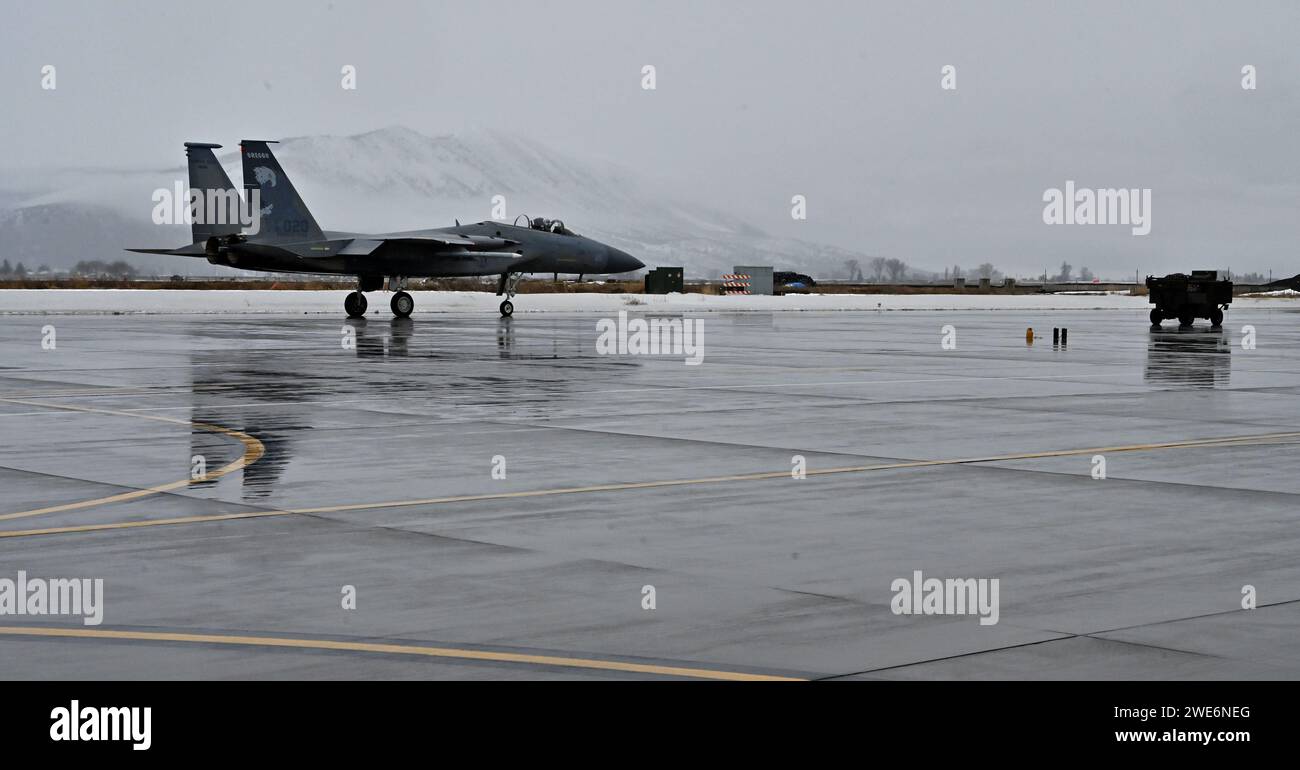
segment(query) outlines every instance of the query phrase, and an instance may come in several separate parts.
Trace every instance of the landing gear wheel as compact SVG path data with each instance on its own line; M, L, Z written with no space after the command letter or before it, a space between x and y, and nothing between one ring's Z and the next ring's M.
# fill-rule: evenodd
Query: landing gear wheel
M1211 310L1210 317L1211 324L1213 328L1217 329L1221 328L1224 317L1223 309L1217 307Z
M1163 320L1163 315L1159 309L1152 309L1150 313L1150 320L1153 327L1160 327Z
M510 317L513 313L513 303L509 300L504 300L500 306L500 312L503 317Z
M1195 319L1194 315L1188 314L1183 314L1179 316L1180 327L1184 328L1188 328L1192 327Z
M363 317L366 311L368 303L364 295L359 292L352 292L345 297L344 308L349 318L359 318Z
M399 318L408 318L413 311L414 307L414 302L412 296L408 293L404 291L399 291L391 297L390 306L392 311L395 316Z

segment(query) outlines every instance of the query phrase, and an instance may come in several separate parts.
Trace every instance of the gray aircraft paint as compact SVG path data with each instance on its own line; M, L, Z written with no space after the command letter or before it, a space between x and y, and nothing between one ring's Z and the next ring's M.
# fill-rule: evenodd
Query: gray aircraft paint
M185 142L188 161L189 184L191 188L204 191L219 191L230 194L236 193L236 188L213 153L213 149L219 149L222 145L214 144ZM231 235L239 233L241 228L237 222L228 224L208 224L204 218L197 218L191 228L194 243L204 243L209 237Z
M314 241L323 240L324 234L271 151L267 140L241 140L241 153L245 192L260 190L262 226L257 238L266 243Z

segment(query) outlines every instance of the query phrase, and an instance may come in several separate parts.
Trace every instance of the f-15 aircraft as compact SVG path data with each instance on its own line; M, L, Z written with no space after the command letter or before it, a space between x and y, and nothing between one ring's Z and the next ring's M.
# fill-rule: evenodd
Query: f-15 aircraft
M394 292L389 305L397 317L408 317L414 309L414 299L405 290L408 278L499 275L497 296L506 295L499 308L502 316L511 316L517 283L524 273L618 274L644 268L643 262L620 250L572 232L559 220L522 217L524 224L490 221L433 229L377 234L322 231L271 151L268 140L242 140L241 151L246 200L256 190L260 196L258 229L246 233L237 220L225 225L207 222L208 217L196 217L192 227L193 244L175 249L127 249L133 252L207 258L210 263L252 270L276 272L356 275L359 287L345 298L344 307L348 317L363 317L367 308L366 292L383 289L385 280ZM186 142L190 188L210 198L238 200L235 188L213 152L222 145Z

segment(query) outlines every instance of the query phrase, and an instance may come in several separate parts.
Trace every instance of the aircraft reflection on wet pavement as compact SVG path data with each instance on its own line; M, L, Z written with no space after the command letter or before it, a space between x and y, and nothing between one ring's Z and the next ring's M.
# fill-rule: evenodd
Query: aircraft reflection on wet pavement
M387 324L362 318L345 320L344 331L351 330L351 340L345 339L344 345L354 350L358 358L393 358L410 357L439 359L451 357L447 351L441 351L429 345L412 345L420 335L421 323L429 323L425 331L437 329L431 322L423 322L408 318L394 318ZM494 328L498 357L502 359L551 359L583 358L595 352L580 339L568 338L545 334L536 335L532 345L517 345L513 318L500 318ZM431 333L425 337L427 343L436 339Z
M319 359L306 355L284 355L281 347L210 351L206 339L214 334L213 328L195 324L189 334L196 339L190 354L190 420L248 434L262 443L265 454L238 474L191 483L195 489L242 482L244 500L267 498L281 483L287 467L307 435L330 418L327 404L363 404L362 408L392 407L391 399L413 400L428 416L460 419L501 417L503 404L515 414L542 407L554 414L566 394L556 391L556 381L527 366L503 375L495 366L485 367L484 348L494 346L500 360L560 360L604 370L640 368L644 363L634 358L598 356L594 348L594 329L590 336L561 333L563 321L530 323L520 340L513 319L500 317L494 324L473 327L481 333L468 341L463 327L449 333L441 321L394 318L387 322L358 319L298 322L290 332L330 341L312 355L344 353L374 364L403 362L401 366L345 367L319 366ZM209 469L235 460L241 448L222 435L194 427L190 434L190 459L201 457Z
M409 318L395 317L387 324L372 323L364 319L348 319L345 323L344 331L350 329L355 336L351 341L358 358L407 357L410 351L410 343L415 331L415 322Z
M1178 388L1211 388L1228 386L1230 379L1232 344L1224 332L1207 332L1199 330L1181 330L1177 331L1152 331L1148 343L1144 378L1148 383Z

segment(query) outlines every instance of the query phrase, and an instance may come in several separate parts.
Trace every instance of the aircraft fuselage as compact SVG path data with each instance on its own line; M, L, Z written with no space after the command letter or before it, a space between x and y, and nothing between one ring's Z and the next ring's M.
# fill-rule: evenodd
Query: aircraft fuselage
M551 232L492 221L459 226L373 236L356 233L326 232L326 240L269 243L252 240L228 244L219 255L209 256L211 262L245 269L329 274L422 277L448 277L498 275L508 272L586 274L629 272L642 267L640 261L619 250L581 235ZM433 236L461 236L476 240L476 244L457 251L435 250L419 238ZM387 239L368 253L352 254L379 237Z

